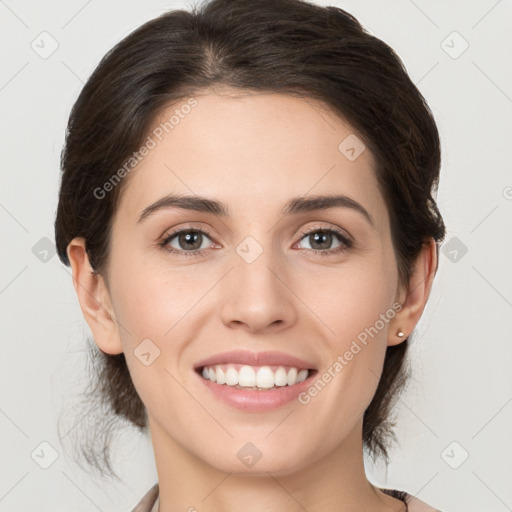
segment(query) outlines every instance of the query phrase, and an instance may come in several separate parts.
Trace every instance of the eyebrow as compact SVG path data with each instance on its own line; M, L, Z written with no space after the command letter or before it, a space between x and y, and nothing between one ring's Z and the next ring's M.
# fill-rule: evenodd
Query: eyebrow
M159 199L144 209L139 218L138 223L140 223L152 214L159 210L171 208L178 208L182 209L208 213L216 216L225 218L230 216L229 209L227 205L219 201L195 195L193 196L181 196L170 194ZM344 195L318 195L316 196L298 197L290 200L285 206L282 213L288 215L320 210L324 210L337 207L348 208L360 213L367 220L370 225L374 226L374 220L368 212L361 204L349 197Z

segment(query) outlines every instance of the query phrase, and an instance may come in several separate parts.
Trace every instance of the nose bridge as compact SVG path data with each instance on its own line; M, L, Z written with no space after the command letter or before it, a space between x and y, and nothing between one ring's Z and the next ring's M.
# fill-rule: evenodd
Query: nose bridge
M247 236L235 249L236 253L233 259L233 269L230 273L230 286L223 300L222 312L223 320L226 324L235 325L244 324L251 330L259 330L271 325L279 325L283 326L291 324L296 318L295 306L292 301L293 295L285 284L286 276L282 274L283 265L278 253L273 250L270 239L266 238L266 246L261 245L253 236Z
M275 273L270 270L279 266L278 255L274 253L269 240L264 247L252 237L248 237L236 247L236 252L234 273L237 279L241 289L247 289L252 290L254 296L260 293L278 293ZM272 298L269 295L268 299Z

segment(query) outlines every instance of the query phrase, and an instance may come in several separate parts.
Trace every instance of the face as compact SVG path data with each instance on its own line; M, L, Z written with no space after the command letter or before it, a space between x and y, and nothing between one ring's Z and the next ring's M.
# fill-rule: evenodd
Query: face
M162 450L187 452L204 463L227 472L286 474L342 449L360 449L362 417L376 390L398 298L398 276L387 209L377 184L371 150L361 148L352 127L314 101L273 94L230 95L228 90L194 95L197 103L162 137L161 130L150 134L155 144L127 180L114 220L108 271L108 290L119 325L119 337L134 384L147 409L152 434ZM205 372L227 377L244 375L242 389L206 380L200 373L206 359L234 350L246 352L247 359L221 355ZM225 211L200 209L191 201L180 205L159 201L170 195L220 202ZM328 208L306 201L318 196L344 196ZM250 362L260 388L275 384L272 389L251 389L251 369L235 372ZM169 118L186 100L163 112L153 128ZM308 370L306 380L293 385L294 368ZM263 464L244 464L250 452L260 453Z

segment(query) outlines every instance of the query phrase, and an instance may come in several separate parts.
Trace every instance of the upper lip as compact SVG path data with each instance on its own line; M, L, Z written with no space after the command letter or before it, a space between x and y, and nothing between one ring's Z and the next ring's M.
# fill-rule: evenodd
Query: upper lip
M243 364L253 366L286 366L295 367L299 369L315 369L312 363L296 357L280 352L274 351L254 352L238 350L216 354L201 361L195 365L195 369L218 364Z

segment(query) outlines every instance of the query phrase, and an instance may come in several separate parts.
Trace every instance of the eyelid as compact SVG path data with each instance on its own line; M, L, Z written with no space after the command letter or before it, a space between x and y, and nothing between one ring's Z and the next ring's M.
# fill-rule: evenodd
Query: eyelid
M210 238L214 238L209 228L202 226L195 226L194 223L188 223L184 226L180 225L174 228L171 228L164 231L160 238L164 240L169 238L174 235L183 231L194 231L201 232L205 234Z
M337 226L328 222L324 222L322 223L318 223L303 229L299 232L298 236L303 236L311 233L317 231L332 231L337 233L341 235L353 244L354 239L350 233L344 229Z

